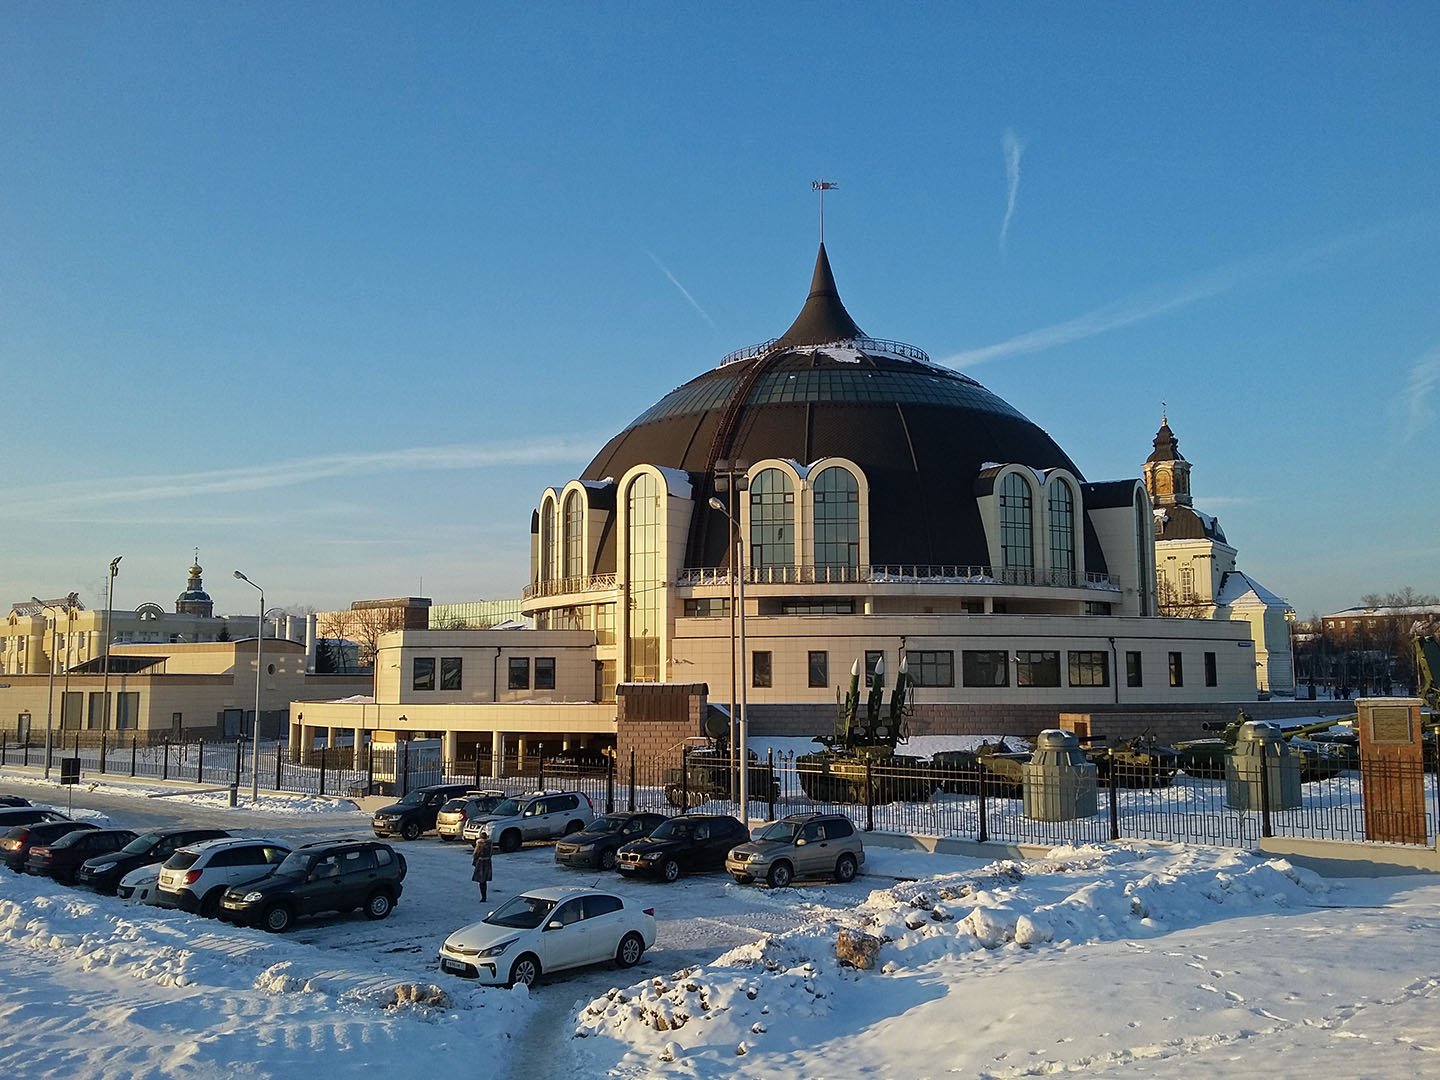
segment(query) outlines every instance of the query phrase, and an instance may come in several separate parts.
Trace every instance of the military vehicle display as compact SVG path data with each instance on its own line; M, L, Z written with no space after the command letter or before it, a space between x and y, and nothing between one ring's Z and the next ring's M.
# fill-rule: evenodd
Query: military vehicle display
M882 804L897 801L927 802L940 786L928 764L916 756L896 754L896 746L909 740L906 718L913 710L912 691L908 676L908 663L902 658L887 710L884 704L884 658L876 663L862 713L859 660L852 665L849 689L842 701L837 690L837 720L833 735L814 738L825 750L798 756L795 763L799 782L806 795L820 804L845 803Z
M1097 766L1098 785L1105 787L1114 786L1122 788L1153 788L1169 786L1181 767L1182 757L1175 747L1158 742L1152 732L1112 744L1092 740L1085 741L1084 750L1089 761Z
M1031 751L1013 749L1003 736L999 741L987 741L970 750L939 751L931 755L931 766L942 790L957 794L984 794L991 797L1017 799L1023 796L1024 765L1031 760Z
M1340 732L1323 741L1306 737L1328 731L1348 718L1338 717L1283 730L1287 744L1300 761L1300 777L1302 783L1331 779L1356 763L1356 752L1348 746ZM1172 747L1179 754L1179 768L1192 777L1203 779L1225 779L1226 759L1233 753L1241 726L1252 719L1241 709L1234 720L1224 724L1205 724L1206 730L1216 730L1220 735L1176 742Z
M693 809L713 800L732 801L737 798L738 767L731 757L729 739L729 724L721 717L713 715L705 722L706 737L702 745L685 746L682 751L684 765L669 769L664 791L667 802L683 811ZM760 763L756 754L749 751L748 793L751 800L772 803L779 798L779 786L770 764Z

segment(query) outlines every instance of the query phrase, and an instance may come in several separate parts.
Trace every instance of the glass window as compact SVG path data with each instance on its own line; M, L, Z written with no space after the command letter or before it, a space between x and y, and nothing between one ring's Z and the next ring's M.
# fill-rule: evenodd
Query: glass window
M1001 484L1000 505L1001 552L1003 570L1010 575L1007 580L1029 582L1034 565L1031 486L1020 474L1012 472L1005 475Z
M1169 652L1169 683L1171 687L1183 687L1183 660L1181 652Z
M431 657L414 657L412 664L412 689L416 691L433 691L435 687L435 659Z
M442 657L440 661L440 689L447 691L458 691L462 689L462 657Z
M132 729L138 726L140 692L123 691L116 694L116 706L115 725L116 729Z
M1141 653L1137 651L1126 651L1126 675L1128 687L1139 687L1143 686Z
M1049 500L1051 581L1059 584L1072 585L1076 583L1075 565L1075 519L1074 496L1070 485L1062 479L1057 479L1049 487Z
M539 518L540 537L539 550L539 579L543 584L552 581L555 575L556 540L554 528L555 506L554 502L548 498L542 501Z
M1059 651L1037 650L1016 652L1016 686L1021 687L1060 687Z
M935 651L915 650L907 653L907 668L909 677L913 685L923 687L954 687L953 651Z
M684 616L689 617L713 617L728 616L730 607L728 597L710 598L688 599L684 601Z
M753 651L752 656L752 685L756 687L767 688L772 686L772 653L768 651Z
M1070 651L1068 655L1069 681L1070 686L1089 687L1103 687L1109 685L1108 654L1102 651Z
M1195 601L1194 571L1192 567L1187 566L1179 568L1180 598L1182 603L1190 604Z
M827 599L818 598L798 600L781 600L780 609L782 615L838 614L854 614L854 600L847 598L839 598Z
M1213 687L1218 685L1218 677L1216 653L1208 651L1204 653L1204 665L1205 685L1208 687Z
M836 576L833 571L854 571L859 566L859 520L858 485L853 475L846 469L832 466L820 473L815 482L813 491L814 513L814 559L817 580L827 580Z
M884 652L879 650L866 650L864 657L864 669L865 679L867 683L873 680L876 667L884 657Z
M534 688L538 690L555 690L555 657L536 657L534 663Z
M792 567L795 562L794 539L794 489L789 475L780 469L765 469L756 476L750 487L750 566L756 570Z
M658 479L649 473L642 473L633 480L627 494L628 533L626 558L629 626L629 681L657 682L660 678L660 640L665 631L663 607L664 571L660 564L661 538L664 522L661 491Z
M963 685L967 687L1003 687L1009 685L1009 659L1006 651L994 650L964 650L962 654L962 675Z
M512 690L524 690L530 688L530 666L528 657L510 657L508 661L508 688Z
M813 688L827 687L829 683L828 670L828 653L824 651L808 651L808 687Z
M90 692L88 696L87 722L86 726L91 729L101 728L106 723L105 710L105 697L103 692Z
M583 547L583 510L581 494L577 491L572 491L565 497L563 519L563 576L568 579L582 578L584 572Z

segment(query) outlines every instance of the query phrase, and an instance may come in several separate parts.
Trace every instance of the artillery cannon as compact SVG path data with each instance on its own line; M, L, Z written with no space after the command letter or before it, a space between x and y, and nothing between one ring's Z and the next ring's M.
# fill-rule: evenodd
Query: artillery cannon
M1285 740L1300 762L1300 779L1302 783L1331 779L1355 765L1355 749L1346 747L1345 736L1338 734L1326 739L1313 739L1308 736L1327 732L1347 718L1340 717L1284 730ZM1178 767L1191 776L1200 779L1226 779L1225 761L1234 751L1241 726L1252 719L1241 709L1233 721L1223 724L1207 723L1204 729L1219 732L1216 736L1176 742L1173 746L1179 757Z
M884 659L877 661L862 714L859 660L852 665L849 689L842 701L837 691L837 721L832 735L814 737L826 749L796 757L797 778L807 796L819 803L888 803L894 801L928 801L940 785L925 761L913 756L895 754L896 746L908 740L907 716L914 710L906 660L902 659L887 711L884 701Z

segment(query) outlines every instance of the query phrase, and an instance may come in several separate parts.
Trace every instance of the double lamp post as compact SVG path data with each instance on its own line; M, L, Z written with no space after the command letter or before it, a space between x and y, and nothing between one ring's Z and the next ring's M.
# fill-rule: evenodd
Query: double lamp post
M256 632L256 672L254 717L252 737L252 804L258 803L258 783L261 705L261 686L263 666L263 637L265 605L263 588L239 570L234 570L234 577L249 584L259 592L259 602Z

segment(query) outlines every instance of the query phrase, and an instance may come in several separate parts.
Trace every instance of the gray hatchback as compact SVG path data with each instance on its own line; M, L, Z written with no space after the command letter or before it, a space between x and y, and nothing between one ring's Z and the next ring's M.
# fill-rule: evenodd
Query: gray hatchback
M750 841L731 850L726 861L726 869L740 884L762 879L772 887L783 888L796 878L827 878L841 883L853 880L865 858L863 840L849 819L843 815L814 813L790 815L756 831Z

